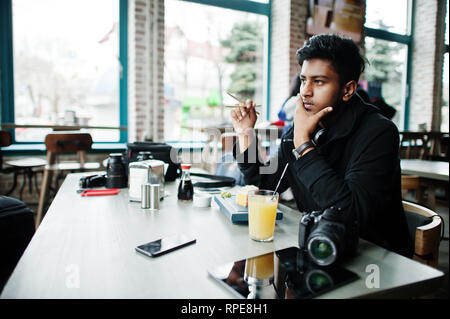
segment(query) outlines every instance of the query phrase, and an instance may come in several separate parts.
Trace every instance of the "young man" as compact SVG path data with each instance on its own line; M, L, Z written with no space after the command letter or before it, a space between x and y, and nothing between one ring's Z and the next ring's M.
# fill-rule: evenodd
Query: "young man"
M339 207L346 213L346 217L358 220L361 237L410 258L413 250L402 205L400 164L398 156L399 136L396 126L390 121L379 114L376 108L363 102L361 98L355 93L360 74L364 71L364 59L353 41L334 35L317 35L308 40L302 48L296 52L301 68L301 84L298 104L294 118L294 125L282 138L277 155L265 164L250 158L256 159L257 142L252 130L256 121L255 105L252 101L231 111L232 121L238 137L238 144L235 148L235 156L244 175L246 184L254 184L261 188L274 190L287 163L289 164L278 190L280 193L291 187L299 211L306 212L325 209L332 206ZM276 168L274 174L264 174L263 170L275 162Z

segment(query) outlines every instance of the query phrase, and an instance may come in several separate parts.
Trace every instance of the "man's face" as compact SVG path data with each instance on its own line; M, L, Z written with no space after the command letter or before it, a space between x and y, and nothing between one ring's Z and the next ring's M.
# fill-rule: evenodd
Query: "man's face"
M314 114L329 106L338 107L341 102L341 91L339 77L329 60L319 59L312 59L303 61L300 78L301 80L300 93L305 109Z

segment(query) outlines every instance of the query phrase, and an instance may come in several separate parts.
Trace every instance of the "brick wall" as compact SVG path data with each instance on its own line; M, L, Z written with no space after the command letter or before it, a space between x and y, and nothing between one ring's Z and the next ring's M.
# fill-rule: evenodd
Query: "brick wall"
M164 140L164 94L163 90L164 54L164 0L129 0L128 28L129 32L128 44L128 138L130 142L143 140L147 138L156 141Z
M276 119L281 105L288 95L291 81L294 75L300 71L297 59L295 53L303 44L307 37L305 33L308 0L278 0L272 2L271 56L271 63L270 68L271 72L270 91L271 119Z
M445 37L445 27L446 5L446 1L442 0L438 0L437 6L436 23L436 35L435 40L436 48L434 68L434 90L433 95L434 99L433 102L431 126L432 130L440 130L441 124L442 118L441 120L442 95L443 85L442 81L443 71L443 55L445 51L444 39Z
M441 117L442 93L442 84L443 46L444 36L445 0L416 0L416 13L414 19L413 55L412 64L410 109L409 130L418 130L418 125L422 123L426 123L428 129L434 129L439 130Z
M300 70L300 67L296 55L296 51L303 46L304 42L310 37L306 33L306 25L308 1L302 0L291 0L290 21L290 29L289 33L290 37L289 56L289 77L290 81Z

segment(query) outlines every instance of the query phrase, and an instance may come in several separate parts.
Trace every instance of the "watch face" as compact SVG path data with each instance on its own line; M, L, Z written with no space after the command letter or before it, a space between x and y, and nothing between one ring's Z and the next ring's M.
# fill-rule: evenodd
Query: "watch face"
M297 160L300 156L300 155L297 151L296 149L292 149L292 153Z

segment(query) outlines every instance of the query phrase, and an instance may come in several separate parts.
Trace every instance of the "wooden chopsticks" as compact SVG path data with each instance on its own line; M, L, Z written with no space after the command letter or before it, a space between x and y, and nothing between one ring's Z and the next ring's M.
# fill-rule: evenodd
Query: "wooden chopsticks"
M245 102L228 92L227 93L228 95L240 103L240 104L245 106L246 104ZM237 106L235 106L224 106L226 107L233 108ZM258 107L262 106L260 105L256 105L255 108ZM259 112L255 111L257 115L258 114L259 116Z

